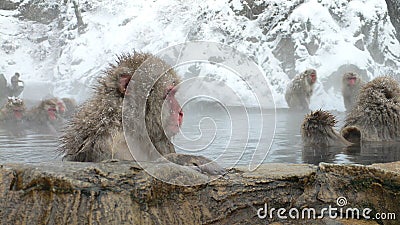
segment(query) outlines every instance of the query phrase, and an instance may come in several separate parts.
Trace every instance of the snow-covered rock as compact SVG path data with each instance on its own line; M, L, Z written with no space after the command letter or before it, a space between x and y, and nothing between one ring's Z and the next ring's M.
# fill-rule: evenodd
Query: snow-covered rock
M49 82L54 85L54 92L58 95L76 97L80 102L87 97L96 78L119 53L132 51L133 49L155 53L169 46L193 40L204 40L220 42L238 50L249 56L259 65L266 77L278 107L287 107L284 97L285 86L290 79L307 68L315 68L318 72L318 83L311 101L311 108L344 110L340 89L340 78L344 71L354 70L360 73L367 81L377 76L388 74L398 78L400 62L400 45L388 14L385 0L297 0L291 1L271 0L267 1L255 0L188 0L149 1L143 0L130 1L122 0L100 0L80 1L80 8L83 21L87 26L82 33L78 31L77 22L72 1L56 0L7 0L13 7L0 7L0 73L4 73L8 79L17 71L21 73L24 80ZM225 75L204 70L202 74L212 75L214 80L227 80ZM177 68L181 75L186 75L185 70ZM238 85L235 89L245 88ZM261 86L253 88L268 88Z

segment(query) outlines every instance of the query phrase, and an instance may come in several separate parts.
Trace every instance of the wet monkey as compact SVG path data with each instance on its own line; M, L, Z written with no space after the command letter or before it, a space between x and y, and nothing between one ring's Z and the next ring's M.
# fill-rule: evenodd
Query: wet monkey
M339 146L347 146L349 142L353 145L358 145L364 142L387 142L400 141L400 87L398 82L391 77L387 76L378 77L367 83L362 87L356 99L356 103L346 117L344 125L340 132L340 137L331 127L336 123L333 116L326 112L320 110L313 112L306 116L302 126L302 134L304 145Z
M342 136L353 143L359 143L365 141L376 141L380 142L395 141L400 141L400 90L399 83L391 77L387 76L381 76L383 77L378 77L367 83L360 89L355 105L346 117L345 123L341 131Z
M162 60L150 54L136 52L118 56L116 63L110 65L99 79L94 91L94 95L89 100L82 104L71 119L61 140L61 146L59 150L64 154L64 160L98 162L111 159L126 160L135 160L129 149L124 133L125 128L127 135L142 135L135 133L138 125L134 118L123 115L122 109L124 98L128 101L132 98L140 101L144 99L145 103L145 115L144 121L151 143L161 155L167 155L176 154L170 138L178 133L183 119L183 111L175 96L180 79L173 69ZM135 73L145 61L149 67L139 69L143 71L152 70L153 67L165 71L154 83L146 73ZM127 89L130 81L145 85L151 85L149 96L144 90ZM144 158L151 160L157 160L152 154L151 149L141 145L140 151L145 154ZM138 109L131 108L129 102L124 112L128 112ZM196 156L190 156L189 158L196 161ZM197 161L202 161L204 157L199 157ZM123 128L123 118L125 127Z
M139 81L145 79L144 77L133 77L135 71L139 68L141 64L147 60L153 60L157 66L168 68L167 64L149 54L135 52L132 54L127 54L119 56L116 64L111 65L105 71L103 76L99 78L94 95L80 107L68 125L65 133L61 138L62 145L60 150L65 153L65 159L75 161L88 161L97 162L109 159L135 160L129 150L124 136L122 120L122 106L124 98L127 93L128 83L132 80ZM161 107L165 98L174 98L174 86L180 82L179 78L173 70L168 70L156 83L147 101L146 112L146 123L150 138L154 140L165 144L162 149L156 149L162 154L166 154L175 152L172 144L166 135L163 130L161 118ZM171 131L171 135L179 128L183 115L179 103L175 108L173 114L178 115L170 120L175 122L174 131Z
M304 120L302 124L301 129L302 139L305 146L319 147L340 146L348 146L352 144L352 143L343 138L337 131L335 131L333 127L335 126L337 122L335 118L332 114L327 111L317 110L318 111L313 111L305 116Z
M7 102L0 111L0 120L3 121L23 121L26 113L26 108L23 100L19 98L11 97L9 97Z
M28 120L37 122L39 123L43 123L47 121L56 121L57 119L57 101L54 99L45 99L47 100L42 100L39 104L39 105L31 109L28 113Z
M310 99L313 92L313 87L317 80L317 74L315 69L307 69L302 73L294 77L290 82L286 89L285 98L288 105L290 109L309 110Z
M44 132L50 131L51 133L55 133L63 127L63 120L57 110L58 105L56 99L45 99L40 102L37 106L31 109L27 113L26 120L30 128L37 131L46 131Z
M354 105L356 101L357 96L362 85L364 84L363 81L359 75L355 73L350 72L343 74L342 81L342 92L344 103L346 110L346 111L350 111Z

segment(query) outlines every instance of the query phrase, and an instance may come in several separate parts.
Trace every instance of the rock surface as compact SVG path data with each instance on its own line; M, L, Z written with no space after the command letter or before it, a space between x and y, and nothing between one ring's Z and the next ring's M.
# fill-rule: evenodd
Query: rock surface
M340 197L346 197L347 205L343 206L343 211L348 207L361 209L368 208L372 209L371 216L377 212L394 213L400 217L400 162L367 166L322 164L318 166L287 164L266 164L251 172L242 167L230 169L228 174L222 177L213 177L209 183L195 186L176 186L159 181L151 176L137 164L132 162L84 163L66 162L62 163L18 164L5 164L0 167L0 224L264 224L268 223L283 224L398 224L398 220L357 220L331 219L327 216L318 220L309 220L279 219L275 211L272 218L259 219L256 212L267 203L268 209L279 208L292 209L315 208L318 214L322 209L330 206L339 208L336 201ZM192 170L176 166L169 169L162 165L145 164L144 168L151 169L172 178L179 179L184 183L192 180L206 180L211 178Z
M400 42L400 20L399 16L400 10L400 1L396 0L385 0L387 5L388 11L390 18L391 21L396 31L396 37Z

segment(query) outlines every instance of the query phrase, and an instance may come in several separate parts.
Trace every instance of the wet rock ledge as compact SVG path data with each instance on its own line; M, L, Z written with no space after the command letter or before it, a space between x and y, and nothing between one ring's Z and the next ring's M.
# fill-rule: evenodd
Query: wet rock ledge
M318 166L286 164L266 164L252 172L246 172L246 168L232 168L227 175L205 184L189 187L171 185L160 181L149 175L134 162L87 163L58 162L56 163L30 164L4 164L0 166L0 224L269 224L397 224L400 219L400 162L367 166L322 164ZM377 212L396 213L396 220L370 220L359 221L339 219L322 219L309 221L278 218L276 212L272 218L260 219L257 215L257 210L264 207L266 202L269 208L296 208L300 210L306 207L318 210L329 206L336 207L338 197L346 197L347 203L343 208L347 207L363 209L369 207L372 211L369 216ZM187 170L178 167L168 168L160 164L146 164L147 167L183 182L187 179L207 179L207 177L191 169Z

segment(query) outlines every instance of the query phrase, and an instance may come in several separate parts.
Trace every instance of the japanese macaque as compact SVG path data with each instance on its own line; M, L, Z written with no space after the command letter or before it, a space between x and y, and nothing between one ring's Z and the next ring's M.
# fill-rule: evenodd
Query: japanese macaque
M399 83L391 77L387 76L382 77L379 77L365 84L361 89L355 105L347 116L341 132L341 135L349 141L355 143L374 141L384 142L391 141L400 141L400 90Z
M56 113L57 111L58 118L60 122L65 122L67 111L68 110L66 106L66 105L62 99L55 97L57 98L53 98L53 99L56 103L57 104L56 109Z
M138 160L128 148L127 138L125 140L124 129L128 138L132 135L148 135L152 145L161 155L176 154L174 147L170 140L171 137L178 133L183 119L182 109L175 96L180 79L172 68L160 59L149 54L136 52L119 56L116 64L110 65L98 82L92 97L80 107L71 120L61 140L60 150L64 155L65 160L98 162L112 159L125 160ZM129 102L123 116L122 106L124 100L134 99L139 102L143 100L145 113L144 118L147 134L137 133L138 125L137 118L127 116L132 110L132 105L138 104ZM139 143L137 147L144 154L148 154L145 161L159 160L150 149L147 149L146 144ZM146 91L137 89L127 89L130 81L152 87L148 96ZM152 81L149 75L154 70L163 71L158 80ZM204 164L204 157L188 156L193 161L199 161L199 165ZM148 66L140 67L141 72L134 74L145 61ZM181 157L168 156L172 159L177 158L180 162ZM216 171L221 167L215 164Z
M24 102L22 99L13 97L9 97L7 102L0 111L0 120L3 121L23 121L25 115L26 109Z
M68 98L63 98L53 97L48 98L56 102L57 104L56 109L57 115L58 115L60 120L68 119L75 113L77 105L74 99Z
M363 81L359 75L355 73L349 72L350 73L345 73L342 78L342 92L344 103L346 110L346 111L350 111L354 105L356 101L356 98L362 85L363 85Z
M333 128L337 122L334 116L330 113L326 111L321 110L317 110L310 113L306 115L303 123L301 127L302 139L305 146L321 147L338 146L336 147L343 146L348 146L352 144L341 136L338 132L336 132Z
M47 99L41 101L38 106L35 107L28 111L27 116L27 121L31 127L35 130L41 130L39 131L47 130L53 132L55 132L62 127L62 122L60 116L57 111L57 103L56 99Z
M309 108L310 98L313 92L313 87L316 82L317 78L317 74L315 69L307 69L302 73L294 77L289 84L286 90L285 97L289 108L293 109L308 110Z
M75 113L77 108L77 104L75 100L71 98L61 98L62 102L64 103L65 107L64 117L67 119L71 118L74 113Z

